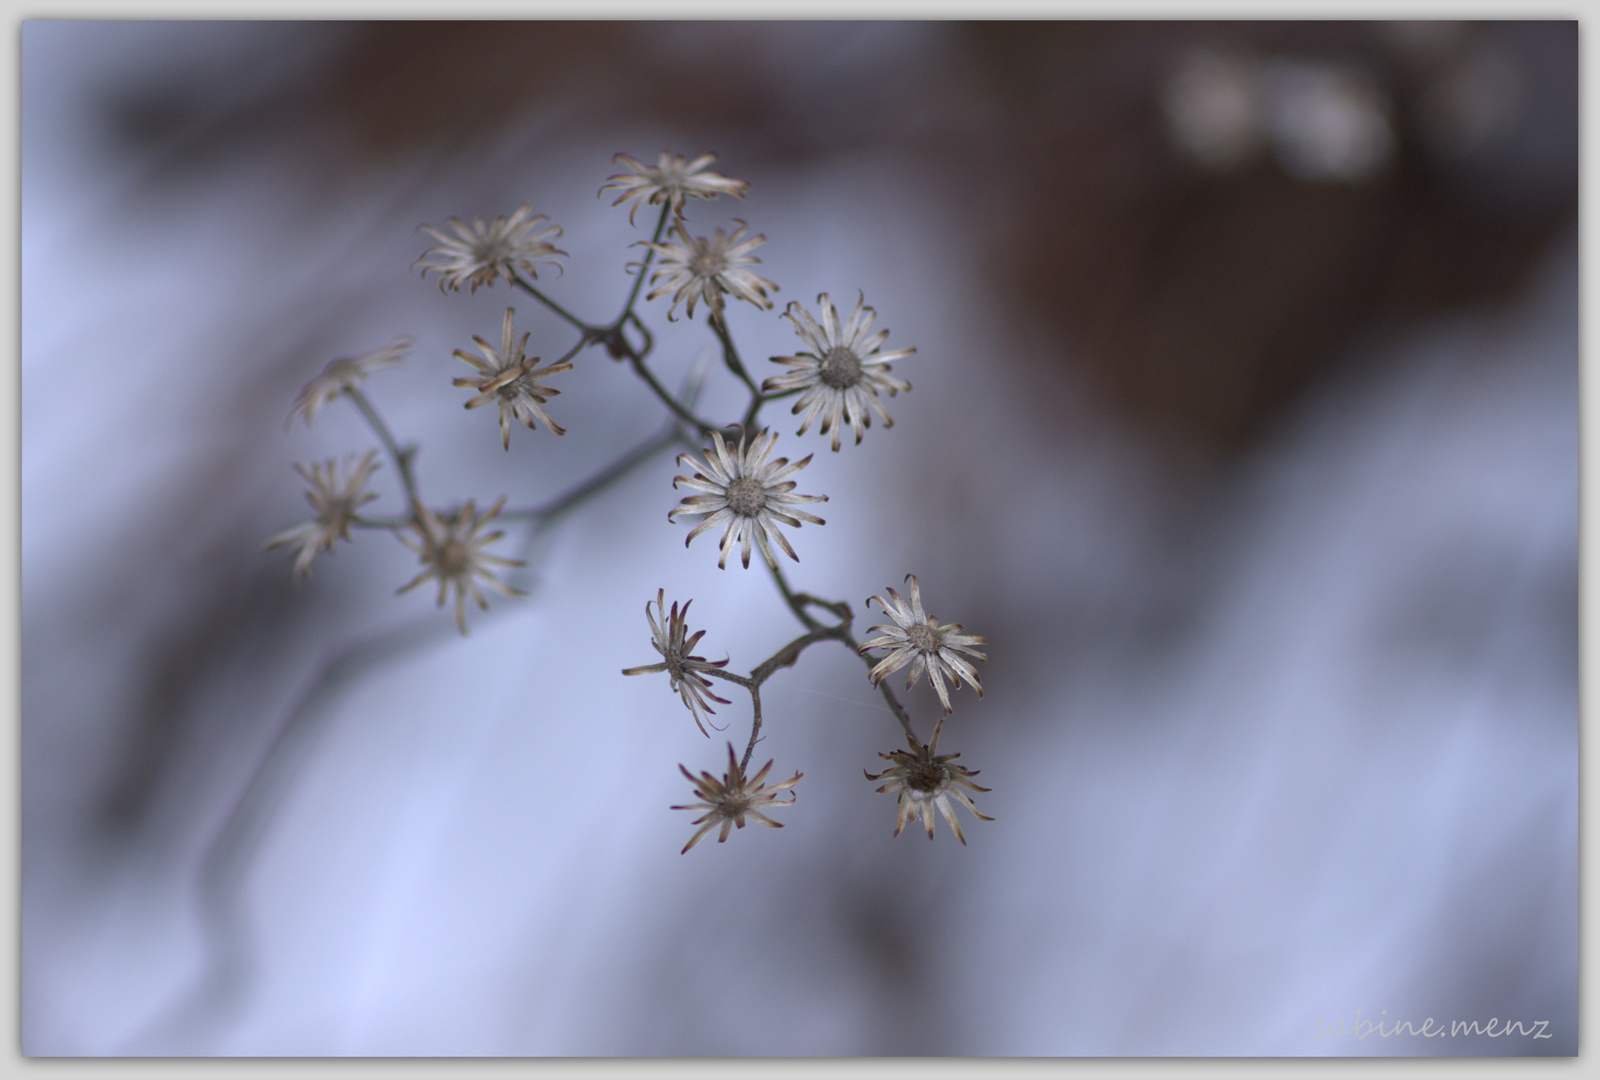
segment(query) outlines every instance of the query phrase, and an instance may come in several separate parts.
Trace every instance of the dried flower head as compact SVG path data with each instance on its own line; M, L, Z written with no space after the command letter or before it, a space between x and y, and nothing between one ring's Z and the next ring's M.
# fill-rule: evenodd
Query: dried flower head
M448 220L458 237L450 237L429 225L419 227L440 243L427 251L414 265L423 267L424 277L429 270L440 271L439 288L458 291L462 284L469 284L473 293L481 285L491 285L501 274L511 281L518 267L537 279L537 263L546 262L561 269L556 257L568 254L542 239L561 236L563 229L554 225L539 229L540 223L550 220L544 215L529 216L532 208L524 203L509 217L499 215L486 227L481 217L475 217L470 226L453 217Z
M985 637L960 634L961 623L939 625L934 618L925 614L916 577L908 573L911 600L909 606L891 587L887 590L889 599L876 595L869 598L867 604L875 600L894 623L870 626L866 632L884 631L883 635L863 642L857 651L864 655L868 650L881 648L891 650L869 672L874 687L886 676L910 663L906 686L908 690L926 670L947 716L953 711L943 681L948 676L958 690L964 677L982 698L983 692L978 674L969 662L956 654L961 653L985 661L986 655L968 646L988 644Z
M418 540L399 533L401 541L418 554L425 569L411 581L397 590L397 594L404 593L431 579L438 581L437 606L443 607L448 591L454 590L456 622L462 634L468 633L464 616L464 599L470 594L480 608L486 610L488 606L474 579L479 577L490 587L507 596L522 595L497 579L489 567L521 567L525 562L486 554L482 549L504 535L502 530L479 536L482 529L497 517L506 501L503 495L486 514L478 517L474 502L469 500L458 512L436 515L419 504L415 506L412 527L418 535Z
M319 551L331 552L336 539L350 540L349 529L359 507L377 498L377 494L364 491L370 473L377 467L375 460L377 451L368 451L352 468L353 454L347 455L344 465L344 480L337 479L335 460L312 466L309 472L298 463L294 467L311 485L305 496L316 514L312 521L278 533L267 541L265 550L292 543L298 548L292 573L298 578L309 578L311 562Z
M863 773L869 781L888 780L876 790L880 793L899 792L897 824L893 835L898 837L908 821L921 818L930 841L934 835L934 808L938 809L964 846L966 841L949 801L955 799L981 820L990 821L995 819L978 811L969 796L960 787L981 793L992 790L975 784L969 778L980 773L952 763L960 754L937 755L937 747L942 727L942 718L936 725L930 745L922 745L908 735L910 751L899 750L878 754L893 765L880 774Z
M557 435L564 435L564 429L554 422L541 406L550 398L559 395L560 391L540 385L538 379L570 370L572 363L560 363L538 368L539 357L525 357L525 348L530 335L525 332L520 340L513 342L513 308L508 307L504 315L502 341L498 350L476 335L472 338L487 359L480 360L461 350L455 350L453 355L476 367L481 377L460 377L453 379L452 385L477 389L480 393L464 405L470 410L497 400L503 447L508 450L511 418L515 417L531 430L536 430L535 417Z
M710 831L720 825L719 843L726 841L732 827L744 828L746 815L769 827L782 828L782 824L772 820L760 811L764 807L792 805L796 797L791 791L788 800L780 800L778 793L795 785L804 775L798 772L790 779L768 787L763 783L773 764L771 760L752 778L746 778L730 742L729 747L729 767L721 782L708 772L702 772L699 780L683 765L679 768L695 787L695 794L701 801L695 804L671 807L675 810L706 810L705 814L691 823L700 826L679 854L686 853Z
M699 534L726 522L718 567L723 569L734 541L740 542L742 566L749 567L752 536L771 569L778 567L768 543L769 533L792 559L799 560L786 538L777 528L778 521L797 529L803 521L823 525L825 520L795 508L794 504L825 502L828 496L791 495L796 483L788 478L810 463L812 454L791 465L786 457L767 462L777 438L775 433L759 431L747 450L743 434L736 449L730 453L720 432L711 432L715 450L705 450L703 463L686 452L678 456L680 465L686 457L697 468L694 477L675 476L673 486L681 484L707 494L688 496L669 512L669 521L680 515L708 514L686 537L686 548Z
M704 170L717 159L715 153L706 153L690 162L682 155L665 152L660 153L658 166L649 166L624 153L615 154L614 161L623 163L629 171L611 176L599 192L614 188L621 192L612 206L633 200L630 210L630 225L639 206L667 203L676 217L682 218L685 197L712 199L724 193L743 198L747 183Z
M309 426L316 412L340 393L358 388L367 374L379 368L399 364L411 343L409 338L400 337L384 347L360 356L338 358L328 363L320 374L305 385L293 405L286 423L287 428L297 415L303 416L305 423Z
M653 635L652 645L663 658L662 662L622 670L624 676L669 672L671 690L678 692L702 733L709 737L701 718L701 713L715 714L706 698L726 705L730 702L710 691L711 682L696 672L724 668L729 659L713 662L689 654L706 631L702 630L687 638L686 615L692 600L684 603L681 612L676 601L668 614L664 605L664 589L660 589L655 604L660 618L651 613L649 601L645 610Z
M790 412L807 412L796 435L803 435L820 414L820 434L832 433L831 450L840 450L842 420L851 424L858 445L871 421L870 410L877 413L887 429L894 423L878 398L880 389L891 396L911 389L910 384L889 375L890 362L913 355L915 348L879 352L888 330L869 335L876 311L864 305L864 296L858 296L858 303L843 328L826 292L817 298L822 317L821 327L798 302L791 302L785 314L812 352L771 358L796 370L766 379L761 389L766 392L804 390Z
M650 284L662 281L645 299L652 300L669 292L674 294L667 318L674 320L678 305L686 302L688 315L692 319L698 301L704 300L714 319L721 323L724 306L723 294L730 293L764 309L771 309L772 303L766 296L766 289L777 291L778 286L747 268L761 260L747 254L766 240L762 234L741 240L747 226L742 221L730 236L718 227L711 238L690 237L679 220L672 230L682 243L640 241L662 257Z

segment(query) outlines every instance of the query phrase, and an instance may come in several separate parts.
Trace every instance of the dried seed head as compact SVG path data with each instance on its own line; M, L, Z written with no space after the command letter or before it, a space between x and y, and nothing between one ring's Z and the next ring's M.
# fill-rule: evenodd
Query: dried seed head
M720 826L719 842L725 842L732 828L744 828L746 816L770 827L781 828L782 824L771 819L761 812L763 808L790 805L795 801L794 792L785 800L779 799L779 793L790 788L804 776L798 772L790 779L769 787L763 783L773 764L771 760L752 778L746 778L730 742L728 746L728 769L721 781L704 771L698 779L680 764L680 769L695 787L695 794L701 801L691 805L673 806L673 810L706 810L705 814L691 823L700 826L680 853L685 853L694 846L711 830Z
M881 793L898 793L896 827L893 836L898 836L908 821L922 819L929 840L933 838L935 809L946 820L963 845L967 842L951 805L952 800L962 805L981 820L994 820L977 810L971 799L961 788L978 792L992 790L973 783L970 778L979 774L953 762L960 754L938 755L937 748L943 724L942 718L936 725L931 743L925 745L908 736L909 751L897 750L878 755L893 765L880 774L863 773L869 781L887 780L877 791Z
M841 428L847 423L854 431L858 445L875 412L887 428L893 423L879 398L880 393L892 396L902 390L910 390L910 384L890 375L890 362L913 355L914 349L879 351L889 332L870 333L876 315L861 298L843 327L827 294L819 295L821 325L797 301L790 304L785 314L811 351L771 359L793 369L763 382L764 392L803 391L791 411L806 414L797 434L804 434L820 416L820 433L831 436L831 450L840 450Z
M669 614L665 607L663 590L659 590L653 615L648 601L645 610L652 632L652 645L663 658L661 662L622 670L624 676L665 672L669 674L671 691L677 692L703 734L710 736L705 727L709 720L702 721L702 713L715 715L707 700L728 705L728 699L721 698L710 690L711 682L696 672L719 670L727 665L728 659L712 662L690 654L705 631L687 634L686 616L691 600L683 604L682 611L675 601Z
M758 432L748 448L742 433L737 448L730 452L720 432L712 431L713 448L705 451L703 463L686 454L679 455L680 464L686 457L697 467L693 477L675 476L674 488L681 484L703 493L686 497L668 513L670 521L681 515L708 515L687 534L686 546L697 536L719 524L725 524L718 567L724 568L733 543L740 543L742 564L748 568L753 539L771 568L778 566L769 546L769 536L793 559L799 559L777 526L799 527L803 521L821 525L824 520L798 508L797 504L825 502L828 497L792 494L796 484L790 477L810 463L811 455L791 465L786 457L768 461L778 436L766 431Z
M910 603L905 602L892 588L887 589L888 597L874 596L867 601L868 605L875 601L894 623L869 626L867 633L882 632L881 636L864 641L857 650L863 655L874 649L888 649L887 653L868 673L874 687L886 676L910 664L905 687L910 688L925 671L937 694L946 716L953 712L944 682L947 677L959 690L963 679L970 682L981 698L983 690L976 670L965 657L986 661L986 654L970 647L987 644L986 637L962 634L961 623L941 625L923 610L917 578L908 574L906 579L910 584Z

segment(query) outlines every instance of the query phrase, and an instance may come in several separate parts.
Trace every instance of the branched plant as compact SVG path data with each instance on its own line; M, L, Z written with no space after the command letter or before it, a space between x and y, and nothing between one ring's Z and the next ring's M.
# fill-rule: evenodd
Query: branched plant
M505 308L498 344L474 336L479 355L455 351L474 371L452 384L475 392L466 409L496 404L502 445L508 452L513 421L560 436L565 431L544 408L561 390L545 385L594 347L631 368L669 414L667 432L576 483L566 494L543 506L507 509L504 495L481 513L474 500L436 510L420 496L414 465L417 446L398 443L363 388L369 374L400 362L411 343L403 338L365 356L335 359L303 389L290 414L310 424L318 410L337 398L349 399L374 432L403 489L404 510L386 517L364 514L378 451L298 469L307 481L314 520L273 536L267 547L290 546L295 577L308 578L314 558L357 529L388 530L419 556L421 570L399 593L434 582L439 606L453 596L456 625L466 635L466 599L488 608L481 586L510 596L519 594L495 572L525 563L487 550L504 536L496 521L543 528L675 442L700 453L679 453L690 474L675 476L672 486L692 491L668 511L668 520L697 519L684 544L721 525L718 566L724 569L735 546L744 569L757 549L786 607L804 631L742 675L692 653L706 631L688 632L689 601L667 605L665 589L644 607L660 662L623 670L626 676L664 673L703 735L716 704L732 704L712 691L713 679L740 687L751 699L750 731L741 757L730 742L724 775L685 773L699 802L672 808L703 812L684 853L715 828L720 842L749 818L779 828L763 811L793 803L800 774L769 786L770 761L751 776L750 760L764 725L761 686L815 643L836 641L861 657L910 748L879 755L892 767L866 778L898 796L895 836L919 818L932 839L936 809L965 845L952 800L986 821L964 790L983 792L953 754L936 754L944 717L953 711L946 683L983 692L974 664L987 640L926 614L917 579L908 573L909 601L894 591L871 597L890 621L867 628L865 641L856 640L850 604L792 590L772 550L799 559L780 527L826 524L801 506L825 502L828 496L796 494L796 477L813 458L772 457L779 436L759 424L766 404L794 397L791 414L803 414L797 438L815 425L837 453L847 425L859 445L875 414L887 429L893 423L881 399L912 388L891 374L891 363L911 356L915 349L882 350L889 331L872 331L876 315L860 295L844 322L826 292L818 296L816 316L796 301L783 313L809 351L770 358L785 370L758 383L747 369L723 316L728 296L770 311L778 286L756 273L754 250L766 241L740 221L730 234L718 227L710 238L690 235L684 213L685 200L745 195L748 184L711 171L712 153L692 160L663 152L654 167L619 153L625 172L612 176L599 190L619 192L613 206L661 208L641 261L625 264L632 281L618 315L604 323L581 319L535 284L541 267L562 269L561 230L526 205L494 221L450 222L454 235L422 225L436 243L415 265L437 274L441 291L493 286L501 278L570 327L577 337L563 355L546 365L526 353L530 332L515 335L515 307ZM671 295L666 317L675 322L680 308L691 321L702 304L726 371L748 391L749 401L737 420L721 424L696 414L694 393L671 394L649 364L656 340L637 310L647 281L646 303ZM907 666L907 690L926 674L944 710L926 744L885 678Z

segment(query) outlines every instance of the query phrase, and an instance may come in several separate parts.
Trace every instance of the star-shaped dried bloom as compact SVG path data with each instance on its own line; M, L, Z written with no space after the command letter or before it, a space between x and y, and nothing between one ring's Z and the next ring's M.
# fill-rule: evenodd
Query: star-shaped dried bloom
M364 491L370 473L377 467L375 450L368 452L352 467L353 455L348 455L344 463L344 479L338 479L335 461L331 459L321 464L314 464L309 472L297 463L294 468L311 484L305 496L316 514L312 521L278 533L267 541L265 549L294 544L297 549L292 575L302 579L310 577L310 566L316 554L322 550L331 553L336 539L350 540L349 529L359 507L377 498L377 494Z
M669 521L680 515L708 514L686 537L686 547L700 534L725 522L718 567L725 569L728 554L736 540L741 546L742 566L749 567L752 537L772 570L778 566L768 544L769 534L794 561L799 559L777 525L778 521L797 529L803 521L823 525L825 520L795 508L795 504L826 502L828 497L790 494L797 485L790 477L810 463L812 454L791 465L786 457L767 462L778 435L766 431L758 432L747 451L744 435L731 453L719 432L711 432L714 448L703 451L703 463L686 452L678 456L680 465L686 457L696 469L694 477L676 476L673 482L706 493L687 497L669 512Z
M480 377L455 377L452 385L477 389L481 393L464 404L466 409L472 409L498 400L503 447L508 450L511 418L515 417L531 430L536 430L535 417L557 435L564 435L564 429L554 422L541 406L550 398L559 395L560 391L540 385L538 379L570 370L572 363L560 363L538 368L539 357L525 357L525 348L530 335L525 332L519 340L513 342L513 309L508 307L504 315L502 341L498 350L476 335L472 338L487 359L480 360L461 350L455 350L453 355L477 368Z
M891 361L914 355L915 348L879 352L889 332L870 333L876 311L864 305L863 295L843 328L826 292L817 298L823 321L820 326L798 302L791 302L785 315L812 351L792 356L771 357L774 362L797 369L765 380L763 392L804 391L791 410L793 414L806 413L797 434L803 435L820 415L820 434L832 433L831 450L840 450L842 420L852 425L857 445L861 442L864 428L871 426L871 410L877 413L887 429L893 422L878 398L880 389L891 396L911 389L910 384L889 375Z
M503 495L486 514L478 516L474 501L469 501L458 512L436 515L420 505L415 506L412 527L418 539L399 533L401 541L418 554L425 568L414 579L397 590L397 594L405 593L431 579L438 582L437 606L443 607L448 592L454 591L456 623L462 633L467 634L463 602L469 594L484 611L489 606L474 579L481 578L485 584L506 596L523 595L500 581L488 567L521 567L525 562L487 554L482 549L504 535L500 529L483 536L481 531L498 516L505 502Z
M660 153L658 166L649 166L624 153L615 154L614 162L622 162L629 171L611 176L599 192L614 188L621 192L612 206L633 200L630 210L630 225L639 206L668 203L675 217L682 218L685 197L713 199L724 193L743 198L747 183L704 170L717 159L715 153L706 153L690 162L682 155L665 152Z
M692 319L698 301L704 300L716 321L722 322L725 294L730 293L763 309L770 309L773 302L766 297L766 290L778 291L777 285L747 268L761 260L747 254L766 240L762 234L741 240L747 227L743 221L730 236L718 227L711 238L690 237L679 220L672 230L681 242L639 242L659 253L661 260L649 283L663 282L645 297L652 300L669 292L674 294L668 313L669 320L674 320L679 305L686 303L688 315Z
M684 603L681 612L676 601L668 614L664 604L664 589L660 589L656 603L657 614L652 614L649 601L645 610L653 635L652 645L663 658L662 662L622 670L624 676L669 672L671 690L678 692L702 733L709 737L701 718L702 710L706 714L715 714L706 698L726 705L730 702L710 691L711 682L696 672L719 669L727 665L728 659L711 662L700 656L689 655L706 631L698 631L687 638L686 615L692 600Z
M545 241L545 237L559 237L563 230L554 224L540 229L540 223L550 220L544 215L529 216L532 208L524 203L509 217L499 215L486 227L481 217L475 217L470 226L453 217L448 220L458 236L451 238L428 224L419 228L440 242L413 265L423 266L423 276L430 270L440 271L439 288L458 291L462 284L469 284L473 293L481 285L490 285L502 274L510 281L519 267L536 280L538 263L548 263L561 269L556 257L568 254Z
M705 814L691 823L700 826L679 854L686 853L710 831L720 825L719 843L726 841L731 828L744 828L746 815L769 827L782 828L782 824L767 817L760 809L767 807L792 805L796 795L791 791L787 800L779 799L779 793L790 788L804 776L798 772L790 779L769 787L763 783L774 763L770 760L753 778L746 778L730 742L729 747L729 768L720 781L708 772L702 772L698 779L682 764L679 768L695 787L695 794L701 801L694 804L671 807L675 810L705 810Z
M934 808L938 809L964 846L966 841L951 806L951 800L957 801L981 820L990 821L995 819L978 811L969 796L959 788L988 793L991 789L976 785L969 778L980 773L952 763L960 754L937 755L937 748L943 720L936 725L931 743L924 746L908 735L910 751L898 750L878 755L893 765L880 774L863 773L869 781L888 780L876 790L880 793L898 792L898 813L894 836L899 836L907 822L921 818L930 841L934 835Z
M321 373L305 385L293 405L285 427L289 427L295 416L302 416L309 427L316 412L340 393L359 387L367 374L379 368L399 364L411 343L410 339L402 337L375 351L357 357L341 357L329 362Z
M952 712L944 681L947 676L958 690L964 677L982 698L983 692L977 672L959 653L986 661L986 655L968 646L988 644L985 637L962 634L960 623L939 625L933 617L925 614L916 577L908 574L911 601L909 605L891 588L887 589L889 600L876 594L867 600L868 607L874 600L893 621L893 625L883 624L868 627L867 634L882 630L884 635L864 641L857 650L863 655L869 650L882 648L890 650L869 672L874 687L886 676L910 664L906 685L908 690L926 670L929 679L937 693L946 716Z

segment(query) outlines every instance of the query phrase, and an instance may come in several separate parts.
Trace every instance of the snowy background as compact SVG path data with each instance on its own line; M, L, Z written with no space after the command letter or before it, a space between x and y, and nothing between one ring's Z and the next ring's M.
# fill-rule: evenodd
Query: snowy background
M323 24L30 22L22 32L22 1052L31 1055L1158 1055L1575 1054L1578 1022L1578 336L1576 25ZM292 588L287 557L260 546L306 513L293 466L375 445L344 402L285 432L289 402L326 361L412 335L412 358L367 384L399 438L420 443L419 480L429 502L548 499L660 427L661 406L598 350L583 355L550 408L569 434L515 430L506 454L490 409L464 413L452 350L495 337L507 302L545 357L571 343L561 324L503 287L447 297L410 267L428 244L417 225L532 206L564 226L567 269L551 294L597 320L621 304L640 229L595 195L619 150L648 159L712 149L750 197L689 206L694 231L748 219L780 307L730 306L730 327L752 367L798 347L781 305L865 291L916 389L888 403L897 424L835 454L773 406L781 454L817 453L798 490L829 495L825 525L795 532L794 587L855 604L916 572L932 614L989 637L984 700L960 690L943 741L990 786L963 849L948 832L892 836L894 801L861 778L900 737L854 657L820 645L766 686L763 760L806 773L782 830L749 829L682 855L690 790L676 767L719 768L724 739L703 739L663 679L617 674L654 658L641 608L658 590L693 601L705 651L745 671L798 633L763 572L718 569L712 536L685 550L665 453L535 542L526 601L495 600L463 639L426 589L395 598L416 558L383 532L363 532ZM1547 1021L1552 1038L1316 1037L1333 1026L1423 1019ZM642 305L670 386L714 343L703 324L665 322L665 300ZM714 372L700 411L732 416L742 397ZM925 731L938 709L925 683L905 698ZM738 703L718 712L742 746L748 719ZM400 507L386 466L375 512Z

